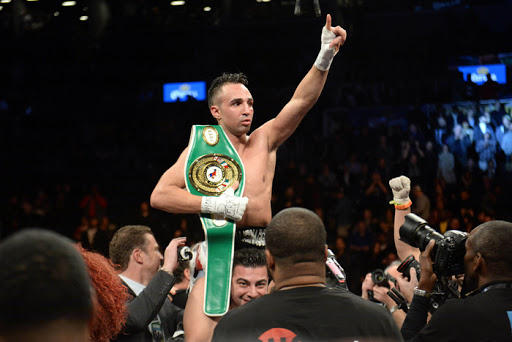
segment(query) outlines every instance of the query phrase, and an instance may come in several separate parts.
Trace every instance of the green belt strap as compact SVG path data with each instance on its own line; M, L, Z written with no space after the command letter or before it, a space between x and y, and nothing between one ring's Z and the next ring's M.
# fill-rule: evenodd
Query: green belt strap
M236 196L242 197L245 183L244 168L240 157L223 130L221 126L215 125L206 126L200 125L193 125L191 132L188 154L185 169L185 177L187 189L191 194L201 196L219 196L228 188L232 186L234 182L239 181L239 186L235 192ZM205 239L207 247L207 261L205 271L205 298L204 311L207 316L222 316L229 310L233 252L236 223L231 220L227 220L222 217L216 218L209 214L199 214L202 225L205 232Z

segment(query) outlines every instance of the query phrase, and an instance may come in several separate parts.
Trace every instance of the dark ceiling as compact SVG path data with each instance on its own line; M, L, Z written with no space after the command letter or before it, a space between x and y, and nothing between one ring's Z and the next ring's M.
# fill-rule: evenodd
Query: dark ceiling
M56 87L60 92L82 83L84 88L118 86L142 91L159 88L164 81L211 79L222 71L246 71L257 84L288 80L292 85L314 59L318 49L318 37L326 13L332 13L334 24L339 24L347 29L349 36L336 77L344 81L386 80L398 77L427 77L446 71L450 59L463 55L482 56L512 51L511 1L429 0L403 1L359 0L317 0L323 15L315 16L315 0L272 0L268 2L253 0L187 0L183 6L170 6L170 0L77 0L75 6L63 7L61 0L13 0L8 3L0 3L0 42L2 47L0 57L0 97L23 98L28 93L45 93ZM301 8L301 15L295 15L297 1ZM78 20L86 15L88 20Z

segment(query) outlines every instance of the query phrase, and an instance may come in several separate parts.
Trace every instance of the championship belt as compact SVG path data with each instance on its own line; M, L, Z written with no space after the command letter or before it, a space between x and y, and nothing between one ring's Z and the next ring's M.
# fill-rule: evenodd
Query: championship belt
M193 195L204 196L219 196L237 181L240 183L234 195L241 197L244 189L245 181L243 164L240 157L221 127L217 125L204 126L200 125L193 125L191 132L188 153L185 169L185 177L187 190ZM223 217L217 217L212 214L206 214L200 213L200 219L203 227L207 249L207 264L205 270L205 291L204 314L211 316L222 316L228 311L230 302L230 292L236 223Z

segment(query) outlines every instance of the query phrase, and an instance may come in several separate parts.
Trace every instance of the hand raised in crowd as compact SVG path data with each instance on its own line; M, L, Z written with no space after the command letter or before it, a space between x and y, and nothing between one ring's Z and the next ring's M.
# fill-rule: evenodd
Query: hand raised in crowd
M394 202L401 205L406 203L410 201L409 195L411 187L411 182L409 178L405 176L399 176L401 177L396 177L390 180L389 183L393 193L393 198Z
M164 254L163 266L162 267L165 271L170 272L174 272L178 266L178 247L185 245L186 237L179 237L171 240L170 244L166 248Z

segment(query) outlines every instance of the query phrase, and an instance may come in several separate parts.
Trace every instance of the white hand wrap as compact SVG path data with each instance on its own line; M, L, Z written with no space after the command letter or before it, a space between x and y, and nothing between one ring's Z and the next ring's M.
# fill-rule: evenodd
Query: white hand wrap
M322 30L321 41L321 49L314 64L319 70L325 71L329 69L332 61L337 52L335 48L329 48L330 43L337 37L333 32L329 30L324 26Z
M246 197L240 197L234 196L234 191L231 187L221 195L217 197L213 196L206 196L202 197L201 210L202 213L207 213L219 215L232 220L237 221L241 220L246 208L249 199Z
M396 177L390 180L389 183L393 193L393 200L395 204L402 205L408 203L410 200L409 196L410 188L410 179L405 176L399 176L401 177Z

